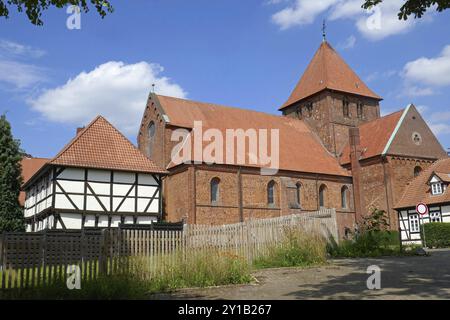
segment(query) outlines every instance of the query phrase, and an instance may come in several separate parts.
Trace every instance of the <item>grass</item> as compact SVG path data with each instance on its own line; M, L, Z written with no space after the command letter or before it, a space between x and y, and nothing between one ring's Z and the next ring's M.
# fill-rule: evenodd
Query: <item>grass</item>
M295 228L289 228L285 229L283 238L280 244L269 248L268 253L258 258L254 261L254 267L258 269L264 268L283 267L305 267L325 264L327 259L326 245L327 245L326 239L321 235L308 233L301 230L302 229L297 227Z
M68 290L64 279L55 279L50 285L42 286L36 288L0 290L0 299L49 299L53 300L66 299L86 299L90 300L99 299L145 299L152 293L169 291L180 288L189 287L201 287L231 284L249 283L252 279L249 265L240 257L215 250L204 250L184 256L182 252L162 258L158 266L154 266L149 258L135 257L128 259L128 267L125 271L110 275L98 275L97 279L81 280L81 290Z
M401 250L398 232L396 231L381 231L379 232L369 232L359 235L355 240L343 240L338 244L332 240L327 246L328 254L332 257L344 257L348 258L371 257L391 256L398 255L410 255L415 252L412 250Z

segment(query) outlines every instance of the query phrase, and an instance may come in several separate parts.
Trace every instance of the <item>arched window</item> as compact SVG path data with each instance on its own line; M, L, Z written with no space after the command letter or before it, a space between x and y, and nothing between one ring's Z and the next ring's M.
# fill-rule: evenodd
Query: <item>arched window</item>
M347 98L344 98L343 103L343 113L344 117L348 118L350 117L349 102Z
M219 199L219 189L220 179L216 177L217 178L213 178L210 183L210 191L211 203L215 204L218 203Z
M341 207L344 209L348 209L349 190L347 186L343 186L341 190Z
M275 181L271 180L268 184L267 189L267 201L269 205L274 205L275 203Z
M148 145L148 156L151 157L152 155L155 132L155 123L152 121L151 121L148 127L148 138L149 136Z
M296 199L296 204L300 206L301 204L301 185L302 184L298 183L296 185L296 191L295 195Z
M325 207L326 203L326 193L327 189L326 185L321 185L319 189L319 206L321 207Z
M362 102L358 102L357 105L357 115L359 119L363 119L363 114L364 116L363 110L363 106Z
M420 166L416 166L414 169L414 177L415 177L419 176L422 171L422 168Z

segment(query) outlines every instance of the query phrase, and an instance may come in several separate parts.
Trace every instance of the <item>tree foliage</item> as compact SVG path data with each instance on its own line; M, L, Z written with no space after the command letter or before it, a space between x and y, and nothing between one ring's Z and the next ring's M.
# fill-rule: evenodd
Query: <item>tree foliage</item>
M31 23L35 25L43 25L43 21L41 19L42 12L50 8L51 7L62 8L69 5L75 5L82 9L86 14L89 10L88 2L90 2L95 8L99 15L103 18L109 13L113 12L113 8L108 0L36 0L0 0L0 17L8 18L10 14L10 10L15 7L19 13L25 12Z
M20 187L22 183L21 164L21 159L20 142L14 139L11 132L11 127L4 114L0 118L0 232L5 231L24 231L24 224L23 211L19 203L19 199Z
M421 18L424 14L430 7L435 6L437 11L440 12L450 8L450 0L406 0L400 9L398 16L400 20L407 20L409 16L414 15L414 18ZM373 7L378 5L384 1L382 0L363 0L365 1L361 8L370 9Z

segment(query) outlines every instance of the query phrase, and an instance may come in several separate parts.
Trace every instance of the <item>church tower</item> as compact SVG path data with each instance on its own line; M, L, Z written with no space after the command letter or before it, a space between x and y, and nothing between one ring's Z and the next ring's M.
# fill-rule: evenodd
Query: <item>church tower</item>
M324 39L297 85L292 92L289 98L279 110L286 116L302 119L317 133L326 148L335 156L339 156L349 141L349 129L354 128L363 123L376 119L380 117L380 110L379 103L382 99L367 86L331 46L328 42Z

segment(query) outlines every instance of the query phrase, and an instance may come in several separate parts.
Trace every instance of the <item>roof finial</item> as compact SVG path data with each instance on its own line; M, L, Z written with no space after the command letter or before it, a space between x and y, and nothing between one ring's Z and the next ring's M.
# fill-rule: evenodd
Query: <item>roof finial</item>
M152 93L155 93L155 86L156 86L154 82L152 85Z
M324 18L323 22L322 29L323 42L326 42L326 21Z

